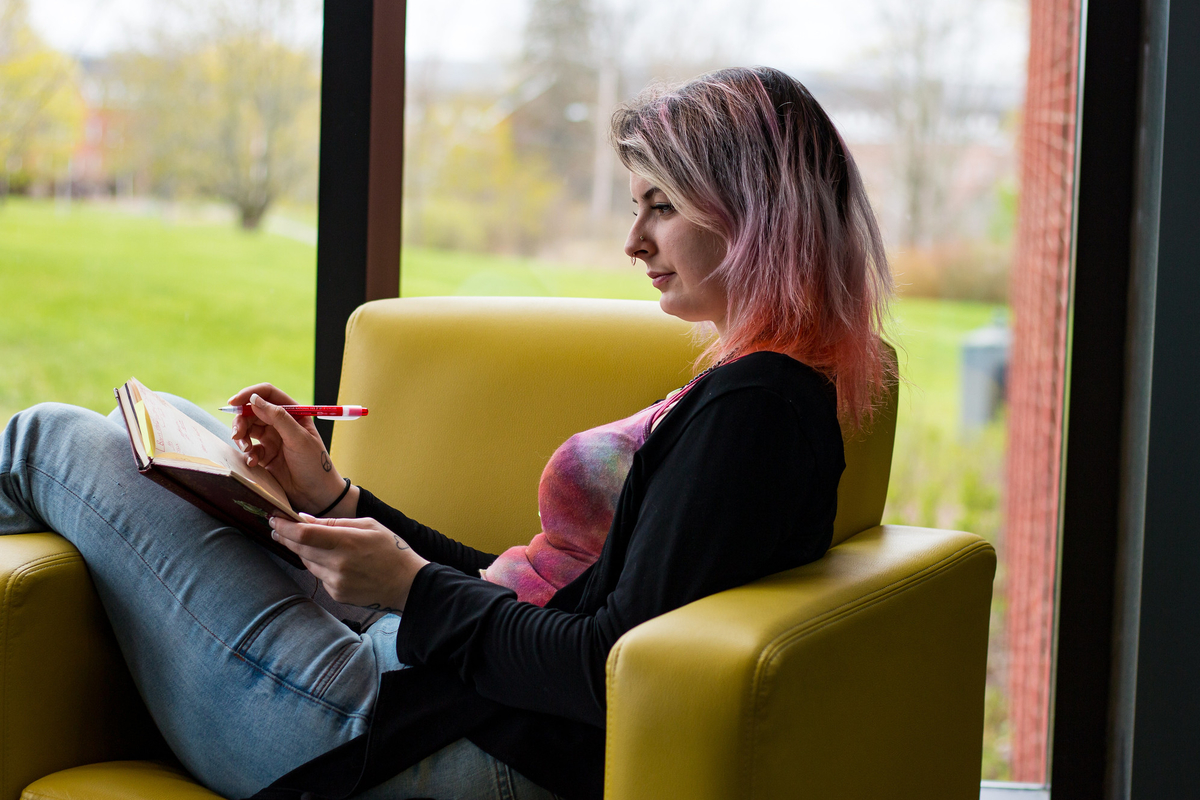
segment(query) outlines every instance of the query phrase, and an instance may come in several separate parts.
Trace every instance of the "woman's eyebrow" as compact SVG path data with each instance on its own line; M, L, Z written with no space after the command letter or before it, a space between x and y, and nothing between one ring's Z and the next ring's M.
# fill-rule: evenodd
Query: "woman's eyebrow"
M656 192L662 192L662 190L657 187L651 187L649 188L642 194L641 199L649 201ZM631 202L637 203L639 198L631 198Z

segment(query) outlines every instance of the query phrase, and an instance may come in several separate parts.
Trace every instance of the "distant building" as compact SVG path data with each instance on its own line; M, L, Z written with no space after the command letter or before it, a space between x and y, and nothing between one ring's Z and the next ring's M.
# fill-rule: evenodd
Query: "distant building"
M406 117L410 130L407 178L414 185L447 143L446 139L413 136L427 118L455 119L448 127L462 140L502 119L511 119L519 146L536 142L551 156L569 202L579 205L595 202L594 176L612 174L612 190L611 213L619 217L625 213L624 170L593 172L594 148L608 147L606 137L592 128L607 126L609 109L598 109L595 97L553 92L545 76L525 76L499 62L412 61L408 66L409 81ZM938 86L943 98L934 128L917 132L924 148L922 203L927 219L920 247L988 237L1001 201L996 187L1016 184L1016 126L1023 97L1021 85L1015 84ZM912 151L913 131L900 129L895 91L882 76L860 73L794 72L831 115L859 165L890 248L914 244L906 240L911 192L905 154ZM621 64L616 95L619 100L629 99L656 77L645 64Z
M108 58L84 58L80 62L81 75L80 88L85 108L82 135L71 157L70 170L71 193L86 196L133 194L137 186L133 164L129 154L130 128L133 123L133 112L128 91L120 76L117 62Z

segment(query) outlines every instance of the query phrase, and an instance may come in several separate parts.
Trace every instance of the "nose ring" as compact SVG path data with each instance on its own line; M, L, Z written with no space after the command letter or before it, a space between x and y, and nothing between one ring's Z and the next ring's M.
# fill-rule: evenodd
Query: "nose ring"
M635 266L636 264L636 258L635 256L631 256L631 266Z
M645 239L644 235L640 235L639 237L640 241L644 241Z

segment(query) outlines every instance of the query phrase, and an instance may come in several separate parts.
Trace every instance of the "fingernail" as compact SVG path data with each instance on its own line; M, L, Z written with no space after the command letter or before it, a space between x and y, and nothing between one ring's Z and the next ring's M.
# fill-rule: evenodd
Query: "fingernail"
M273 530L276 526L276 517L272 516L268 518L268 523Z
M279 535L275 530L271 530L271 537L273 540L278 541L279 539Z
M251 404L258 405L263 402L261 397L256 393L251 395L250 400Z

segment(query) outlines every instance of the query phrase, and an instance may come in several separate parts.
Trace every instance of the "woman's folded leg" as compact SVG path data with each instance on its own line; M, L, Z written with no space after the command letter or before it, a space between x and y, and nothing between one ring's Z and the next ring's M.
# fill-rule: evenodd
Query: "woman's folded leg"
M81 551L142 696L170 746L189 770L218 793L233 797L250 795L281 775L365 731L383 667L368 635L359 636L308 599L262 548L136 472L125 428L89 410L45 403L13 416L0 439L0 534L51 529L63 534Z

